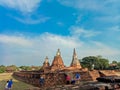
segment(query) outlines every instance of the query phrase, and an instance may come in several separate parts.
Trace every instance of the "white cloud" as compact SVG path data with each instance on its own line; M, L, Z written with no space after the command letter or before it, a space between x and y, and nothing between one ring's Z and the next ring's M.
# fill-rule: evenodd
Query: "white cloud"
M37 8L39 7L42 0L1 0L0 3L0 5L4 7L13 9L22 12L19 14L23 14L19 16L11 15L13 14L8 14L9 18L10 16L11 18L16 20L22 23L27 24L34 24L43 23L47 21L49 19L51 19L49 17L41 15L40 13L39 15L33 12L36 11Z
M85 1L81 0L58 0L61 4L71 7L75 8L79 10L84 9L85 10L89 10L101 12L107 13L111 14L110 13L112 14L112 12L117 13L119 12L120 5L119 7L119 5L120 1L118 0L83 0ZM111 11L111 12L109 11L110 9Z
M119 61L120 61L120 57L118 56L120 56L120 52L117 48L111 47L107 45L104 43L103 43L96 41L92 41L84 43L83 47L79 48L80 51L78 53L79 57L82 58L88 56L96 56L101 55L102 57L107 59L111 61L110 62L114 60Z
M107 16L103 16L94 18L95 20L105 22L109 23L113 23L116 24L114 23L118 24L120 21L120 16L118 15L109 15Z
M21 11L23 13L30 13L37 9L38 8L41 1L42 0L0 0L0 5L2 5L2 6L10 8Z
M82 37L88 38L93 37L99 35L101 33L99 31L91 30L86 30L80 27L76 26L72 26L70 29L70 31L73 36L75 36L79 37L77 36Z
M109 30L117 32L120 32L120 26L114 26L109 28L107 29Z
M34 24L43 23L50 19L49 17L39 16L41 17L37 17L39 18L34 19L30 17L29 18L27 17L24 18L14 17L13 18L18 21L25 24Z
M81 19L81 22L84 23L84 21L83 22L82 22L82 18L84 20L84 15L86 17L87 15L87 18L91 20L90 22L96 25L99 25L97 24L102 25L102 23L104 28L105 27L104 25L106 24L112 26L110 25L113 24L111 25L115 24L113 25L118 24L119 24L120 20L120 4L119 6L120 0L58 0L58 2L59 2L63 5L68 6L66 7L71 7L75 8L78 12L78 13L79 14L77 19L76 22L77 25L80 21ZM83 15L82 17L78 17L80 16ZM98 24L96 23L98 20ZM104 22L105 24L103 24Z
M57 25L62 26L64 26L64 23L59 21L58 23L57 21Z
M80 47L81 44L82 46L82 42L77 42L77 39L73 37L68 36L64 36L56 35L48 33L43 33L45 34L40 35L40 37L38 37L34 38L38 41L37 42L41 43L41 41L44 45L44 46L48 45L46 46L51 47L57 48L60 47L71 48L78 47L78 43ZM47 43L50 45L45 44Z
M11 45L15 46L13 45L17 46L15 45L22 46L26 46L28 47L29 45L31 49L31 47L35 48L34 47L38 49L37 47L39 47L39 46L47 48L52 47L56 48L56 49L60 47L68 48L72 48L77 47L82 45L82 42L78 42L78 40L76 38L68 36L64 36L56 35L48 33L44 33L44 34L39 35L41 36L36 36L35 38L35 36L32 38L28 38L24 36L19 36L15 35L11 36L13 35L2 35L1 33L0 38L0 43L3 43L9 45L13 44Z
M20 37L17 36L14 36L2 35L1 33L0 38L0 42L3 43L16 45L25 46L29 46L33 44L28 40L23 37L18 36Z
M52 61L54 56L56 53L56 51L58 48L63 49L64 53L66 52L66 54L69 50L70 49L76 47L81 46L82 42L77 42L77 40L75 38L71 37L67 36L69 37L60 36L52 34L46 33L45 33L35 37L30 38L26 38L22 36L18 36L18 38L16 34L16 36L0 35L0 43L5 45L3 46L5 47L1 47L0 45L0 48L3 48L4 52L5 53L1 52L0 53L1 53L5 54L3 55L1 60L6 61L4 62L9 62L9 60L12 60L10 61L18 64L16 60L20 60L22 61L18 63L20 64L25 64L23 63L31 64L38 64L39 60L41 65L42 64L45 57L46 56L47 56L51 59L49 60ZM37 60L34 63L33 62L33 60ZM67 49L68 51L66 51Z
M91 41L87 42L81 41L76 37L72 36L64 36L56 35L48 33L45 33L38 36L35 36L31 38L29 38L21 36L16 36L0 35L0 40L1 45L0 45L0 50L2 47L2 51L0 51L0 52L2 56L0 56L3 63L6 64L7 64L6 62L18 65L32 65L42 65L44 60L47 55L49 58L50 63L51 63L53 59L56 54L57 49L60 48L62 57L64 61L65 65L67 65L68 66L71 62L72 58L73 48L77 48L76 49L78 56L78 58L82 58L86 56L95 55L100 55L108 57L113 56L118 56L120 55L120 51L116 50L116 49L102 43L97 41ZM3 43L3 46L1 46L2 45ZM17 62L20 61L22 62ZM9 46L10 45L12 46Z
M119 50L118 50L114 48L114 49L111 47L97 41L98 42L94 41L92 43L97 47L95 48L99 50L96 51L96 53L100 53L100 51L102 55L106 56L115 55L119 55L120 54Z
M98 10L103 9L103 3L105 3L101 1L100 3L98 0L91 0L93 1L89 0L83 0L85 1L81 0L73 0L75 1L71 0L57 0L62 4L68 6L73 7L77 9L81 9L92 10Z

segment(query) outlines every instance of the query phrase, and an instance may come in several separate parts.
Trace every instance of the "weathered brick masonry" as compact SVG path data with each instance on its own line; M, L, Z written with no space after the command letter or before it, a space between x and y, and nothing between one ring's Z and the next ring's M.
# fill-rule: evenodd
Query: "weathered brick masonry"
M44 64L43 62L43 67L38 71L26 71L16 72L13 74L16 78L25 82L36 86L40 86L39 84L39 80L41 76L44 76L45 80L45 86L50 87L48 86L60 85L64 85L66 83L65 80L65 74L69 74L71 77L72 78L74 77L76 73L80 73L81 77L81 81L87 81L96 80L97 77L99 77L99 75L98 71L92 70L94 71L89 71L86 69L84 69L82 68L77 56L75 49L74 48L73 55L71 65L68 67L65 66L61 56L61 53L59 49L58 50L55 57L54 58L52 63L50 67L50 65L48 61L48 57L46 57Z

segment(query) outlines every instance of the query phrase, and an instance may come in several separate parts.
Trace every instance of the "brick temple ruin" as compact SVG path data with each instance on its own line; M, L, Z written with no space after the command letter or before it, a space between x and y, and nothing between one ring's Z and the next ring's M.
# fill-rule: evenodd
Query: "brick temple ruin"
M43 62L43 67L40 69L42 70L46 73L47 72L51 72L60 71L73 70L82 70L82 68L78 59L75 49L74 48L73 55L71 65L68 67L65 66L63 61L61 55L60 49L59 48L57 52L55 57L54 55L54 57L53 61L51 65L49 64L48 57L46 57L44 63Z
M71 63L69 67L67 67L65 66L63 61L61 55L60 49L59 48L55 56L54 57L52 64L50 65L48 58L49 57L46 57L42 67L39 71L26 71L14 72L13 76L18 79L25 82L33 85L38 86L40 87L39 80L39 79L42 75L45 79L45 86L49 87L51 86L60 85L64 85L65 83L65 74L69 74L71 77L72 78L76 73L80 73L81 77L81 81L92 81L96 80L96 78L100 76L99 72L96 70L89 71L88 69L84 68L82 68L77 56L77 54L75 50L76 49L74 49Z

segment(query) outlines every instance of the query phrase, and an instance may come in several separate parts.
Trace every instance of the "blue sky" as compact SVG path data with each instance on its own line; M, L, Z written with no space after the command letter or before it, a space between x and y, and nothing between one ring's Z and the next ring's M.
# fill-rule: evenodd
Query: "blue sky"
M69 66L69 63L70 65L72 59L73 49L76 48L76 50L77 54L80 59L87 56L93 56L100 55L110 60L110 61L115 60L120 61L120 10L120 4L119 6L120 0L0 0L0 64L7 65L9 65L14 64L19 66L22 65L42 65L46 56L48 56L50 63L51 63L53 59L56 54L58 47L61 51L61 55L65 64L65 65Z

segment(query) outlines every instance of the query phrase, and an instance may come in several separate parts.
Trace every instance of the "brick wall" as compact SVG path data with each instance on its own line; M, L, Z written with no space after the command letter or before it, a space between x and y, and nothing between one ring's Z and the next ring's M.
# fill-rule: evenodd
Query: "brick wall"
M69 74L71 77L72 79L74 77L77 72L71 71L73 72L52 72L46 73L32 72L15 72L13 75L15 78L27 83L37 86L41 87L40 86L39 81L40 76L43 76L44 74L45 82L45 86L48 87L54 86L57 85L65 85L66 83L65 78L65 74ZM97 73L98 75L97 71L81 71L77 73L80 73L81 77L81 81L92 81L98 77Z

